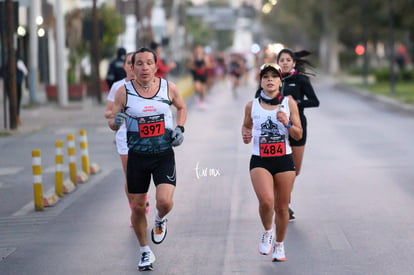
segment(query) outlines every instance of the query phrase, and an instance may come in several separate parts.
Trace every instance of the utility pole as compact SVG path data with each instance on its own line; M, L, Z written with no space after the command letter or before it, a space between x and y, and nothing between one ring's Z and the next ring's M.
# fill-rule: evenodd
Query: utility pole
M37 95L38 87L38 64L39 66L38 57L38 42L37 31L36 18L39 14L39 0L30 0L29 29L29 40L30 38L29 45L30 43L29 50L30 51L29 58L29 81L30 103L33 104L38 103Z
M395 76L394 63L395 59L394 44L395 44L394 39L394 24L393 19L394 13L393 0L388 0L389 10L389 40L390 60L390 91L393 96L395 93Z
M60 106L68 106L68 91L67 78L65 68L64 48L65 46L65 34L64 19L60 0L55 0L55 7L56 29L57 29L56 34L56 54L57 68L58 92L58 98Z
M92 78L93 88L96 95L98 103L102 103L102 97L100 85L99 67L100 59L100 48L98 43L100 30L99 27L98 15L97 6L97 0L93 0L92 19L93 28L91 45L92 69Z
M17 129L17 95L16 56L16 51L14 47L14 43L15 28L14 19L13 0L6 0L5 4L6 18L6 53L8 64L7 62L8 88L9 91L8 96L9 100L10 128L11 130Z

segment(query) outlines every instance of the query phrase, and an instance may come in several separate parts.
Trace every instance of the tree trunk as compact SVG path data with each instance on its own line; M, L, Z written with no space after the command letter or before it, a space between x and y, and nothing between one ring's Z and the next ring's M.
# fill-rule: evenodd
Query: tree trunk
M93 0L93 8L92 12L93 20L93 35L91 45L91 54L93 63L92 64L92 77L93 87L98 103L102 103L102 97L100 83L99 69L100 57L100 49L98 41L99 39L99 26L97 6L97 0Z
M18 106L17 97L17 86L16 63L16 52L13 44L14 40L15 28L14 19L13 0L6 0L5 4L6 24L6 54L8 62L7 64L8 84L9 111L10 117L10 129L17 129L17 110Z

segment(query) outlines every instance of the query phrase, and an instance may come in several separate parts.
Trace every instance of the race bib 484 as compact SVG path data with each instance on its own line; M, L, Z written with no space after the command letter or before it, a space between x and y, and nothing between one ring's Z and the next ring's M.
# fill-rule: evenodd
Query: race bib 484
M286 154L286 148L285 139L283 135L282 136L278 136L260 137L260 156L263 157L271 157L282 156Z

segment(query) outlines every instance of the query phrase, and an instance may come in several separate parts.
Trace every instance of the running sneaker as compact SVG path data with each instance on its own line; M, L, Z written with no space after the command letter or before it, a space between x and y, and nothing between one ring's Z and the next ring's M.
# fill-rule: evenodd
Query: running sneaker
M290 207L288 208L289 214L289 222L291 222L295 220L294 212Z
M142 253L141 252L141 257L139 262L138 265L138 270L141 271L146 271L153 270L153 265L152 265L155 261L155 256L152 251L146 251Z
M269 233L270 232L265 231L262 236L259 245L259 253L263 255L268 255L271 253L273 240L273 231Z
M287 260L285 254L284 247L284 243L282 242L276 242L275 240L273 248L272 261L274 262L285 261Z
M145 215L148 215L149 211L150 213L150 208L149 197L147 194L146 199L146 206Z
M155 227L152 229L151 234L152 240L155 244L159 244L162 243L165 238L167 234L167 219L163 219L162 221L155 221Z

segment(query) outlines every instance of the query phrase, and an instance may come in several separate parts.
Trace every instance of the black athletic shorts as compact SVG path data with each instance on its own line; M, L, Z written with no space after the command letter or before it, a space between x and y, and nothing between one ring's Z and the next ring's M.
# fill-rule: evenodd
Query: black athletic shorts
M129 193L148 193L150 182L152 177L155 185L163 183L171 184L175 186L176 184L176 175L174 151L171 149L164 152L155 154L141 154L129 150L128 154L127 171L127 184Z
M193 73L193 80L194 82L197 81L204 83L208 82L207 81L207 74L198 74L194 72Z
M277 157L261 157L256 155L252 155L250 161L250 170L254 169L255 168L263 168L269 171L269 173L273 176L278 173L289 171L295 171L295 167L293 161L292 155L288 153L288 155Z

